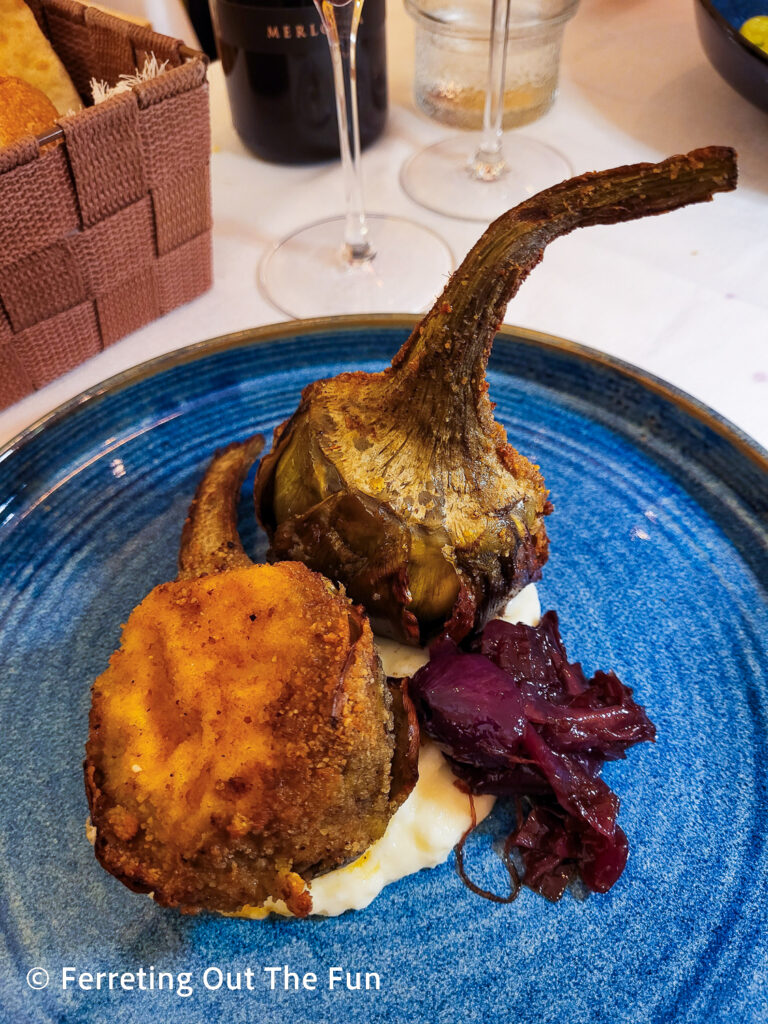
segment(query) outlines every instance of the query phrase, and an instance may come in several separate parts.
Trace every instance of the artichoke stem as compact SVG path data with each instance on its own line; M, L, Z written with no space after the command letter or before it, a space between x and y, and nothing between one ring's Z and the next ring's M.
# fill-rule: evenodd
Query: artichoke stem
M474 408L483 424L490 413L485 397L485 372L494 336L503 321L507 305L531 270L540 262L547 244L579 227L616 223L675 210L685 205L711 200L716 192L732 190L736 186L737 170L733 149L713 146L670 157L659 163L636 164L582 175L543 191L497 218L487 229L446 285L435 305L410 336L393 360L394 377L390 381L392 407L406 410L432 432L434 423L448 421L445 439L476 429L467 411Z
M197 488L183 527L179 558L178 580L194 579L209 574L251 565L252 561L243 548L237 526L237 506L241 488L251 467L263 450L264 440L263 435L255 435L245 441L233 443L216 452Z

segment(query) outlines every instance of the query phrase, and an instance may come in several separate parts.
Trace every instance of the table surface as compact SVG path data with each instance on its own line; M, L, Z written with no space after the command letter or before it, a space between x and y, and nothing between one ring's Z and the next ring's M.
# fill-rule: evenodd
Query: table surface
M590 228L557 241L510 305L506 322L565 337L627 360L693 394L768 448L768 117L731 90L708 64L697 38L692 0L584 0L566 30L559 95L551 113L521 132L552 144L567 155L576 173L665 156L709 144L734 145L740 156L740 189L704 205L630 224ZM210 67L213 138L214 287L208 294L138 331L45 388L0 413L0 444L5 442L63 402L112 375L155 356L207 338L284 319L256 289L256 265L266 247L301 224L333 212L318 205L318 196L338 196L338 213L343 207L341 170L336 163L297 168L271 166L248 155L232 129L220 65ZM369 209L399 213L437 229L460 258L479 236L483 226L432 214L413 203L399 187L398 170L413 151L452 132L418 112L413 104L413 28L399 0L391 0L387 14L391 112L387 131L362 158ZM513 131L507 135L508 153L514 155Z

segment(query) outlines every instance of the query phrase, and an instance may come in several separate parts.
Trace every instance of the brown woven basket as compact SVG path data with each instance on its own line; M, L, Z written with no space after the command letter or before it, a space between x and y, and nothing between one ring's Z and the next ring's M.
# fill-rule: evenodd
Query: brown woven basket
M58 120L51 143L29 137L0 150L0 409L42 386L130 332L207 290L211 285L210 129L205 57L193 56L180 42L70 0L26 0L84 99L88 96L91 77L114 84L121 73L132 74L150 52L169 65L160 76L104 102Z

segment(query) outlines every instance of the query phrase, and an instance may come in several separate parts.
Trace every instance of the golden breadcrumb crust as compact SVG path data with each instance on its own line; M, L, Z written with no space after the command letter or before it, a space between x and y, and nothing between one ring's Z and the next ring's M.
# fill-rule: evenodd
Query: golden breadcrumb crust
M261 905L267 897L284 900L299 917L312 910L306 881L357 856L383 834L392 811L392 765L396 747L392 703L367 620L331 583L299 563L283 563L249 567L157 586L131 614L107 670L94 682L85 765L86 785L100 863L134 890L153 893L157 902L191 912L204 908L233 913L246 904Z

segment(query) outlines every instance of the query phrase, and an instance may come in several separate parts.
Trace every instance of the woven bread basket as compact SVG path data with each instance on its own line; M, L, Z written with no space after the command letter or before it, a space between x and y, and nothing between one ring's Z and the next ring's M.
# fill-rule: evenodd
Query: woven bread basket
M211 285L210 132L206 60L179 42L70 0L26 0L83 98L88 97L91 77L115 85L120 74L133 74L150 53L169 65L157 78L58 121L55 129L40 139L29 137L0 150L0 409L41 387L130 332L207 290Z

